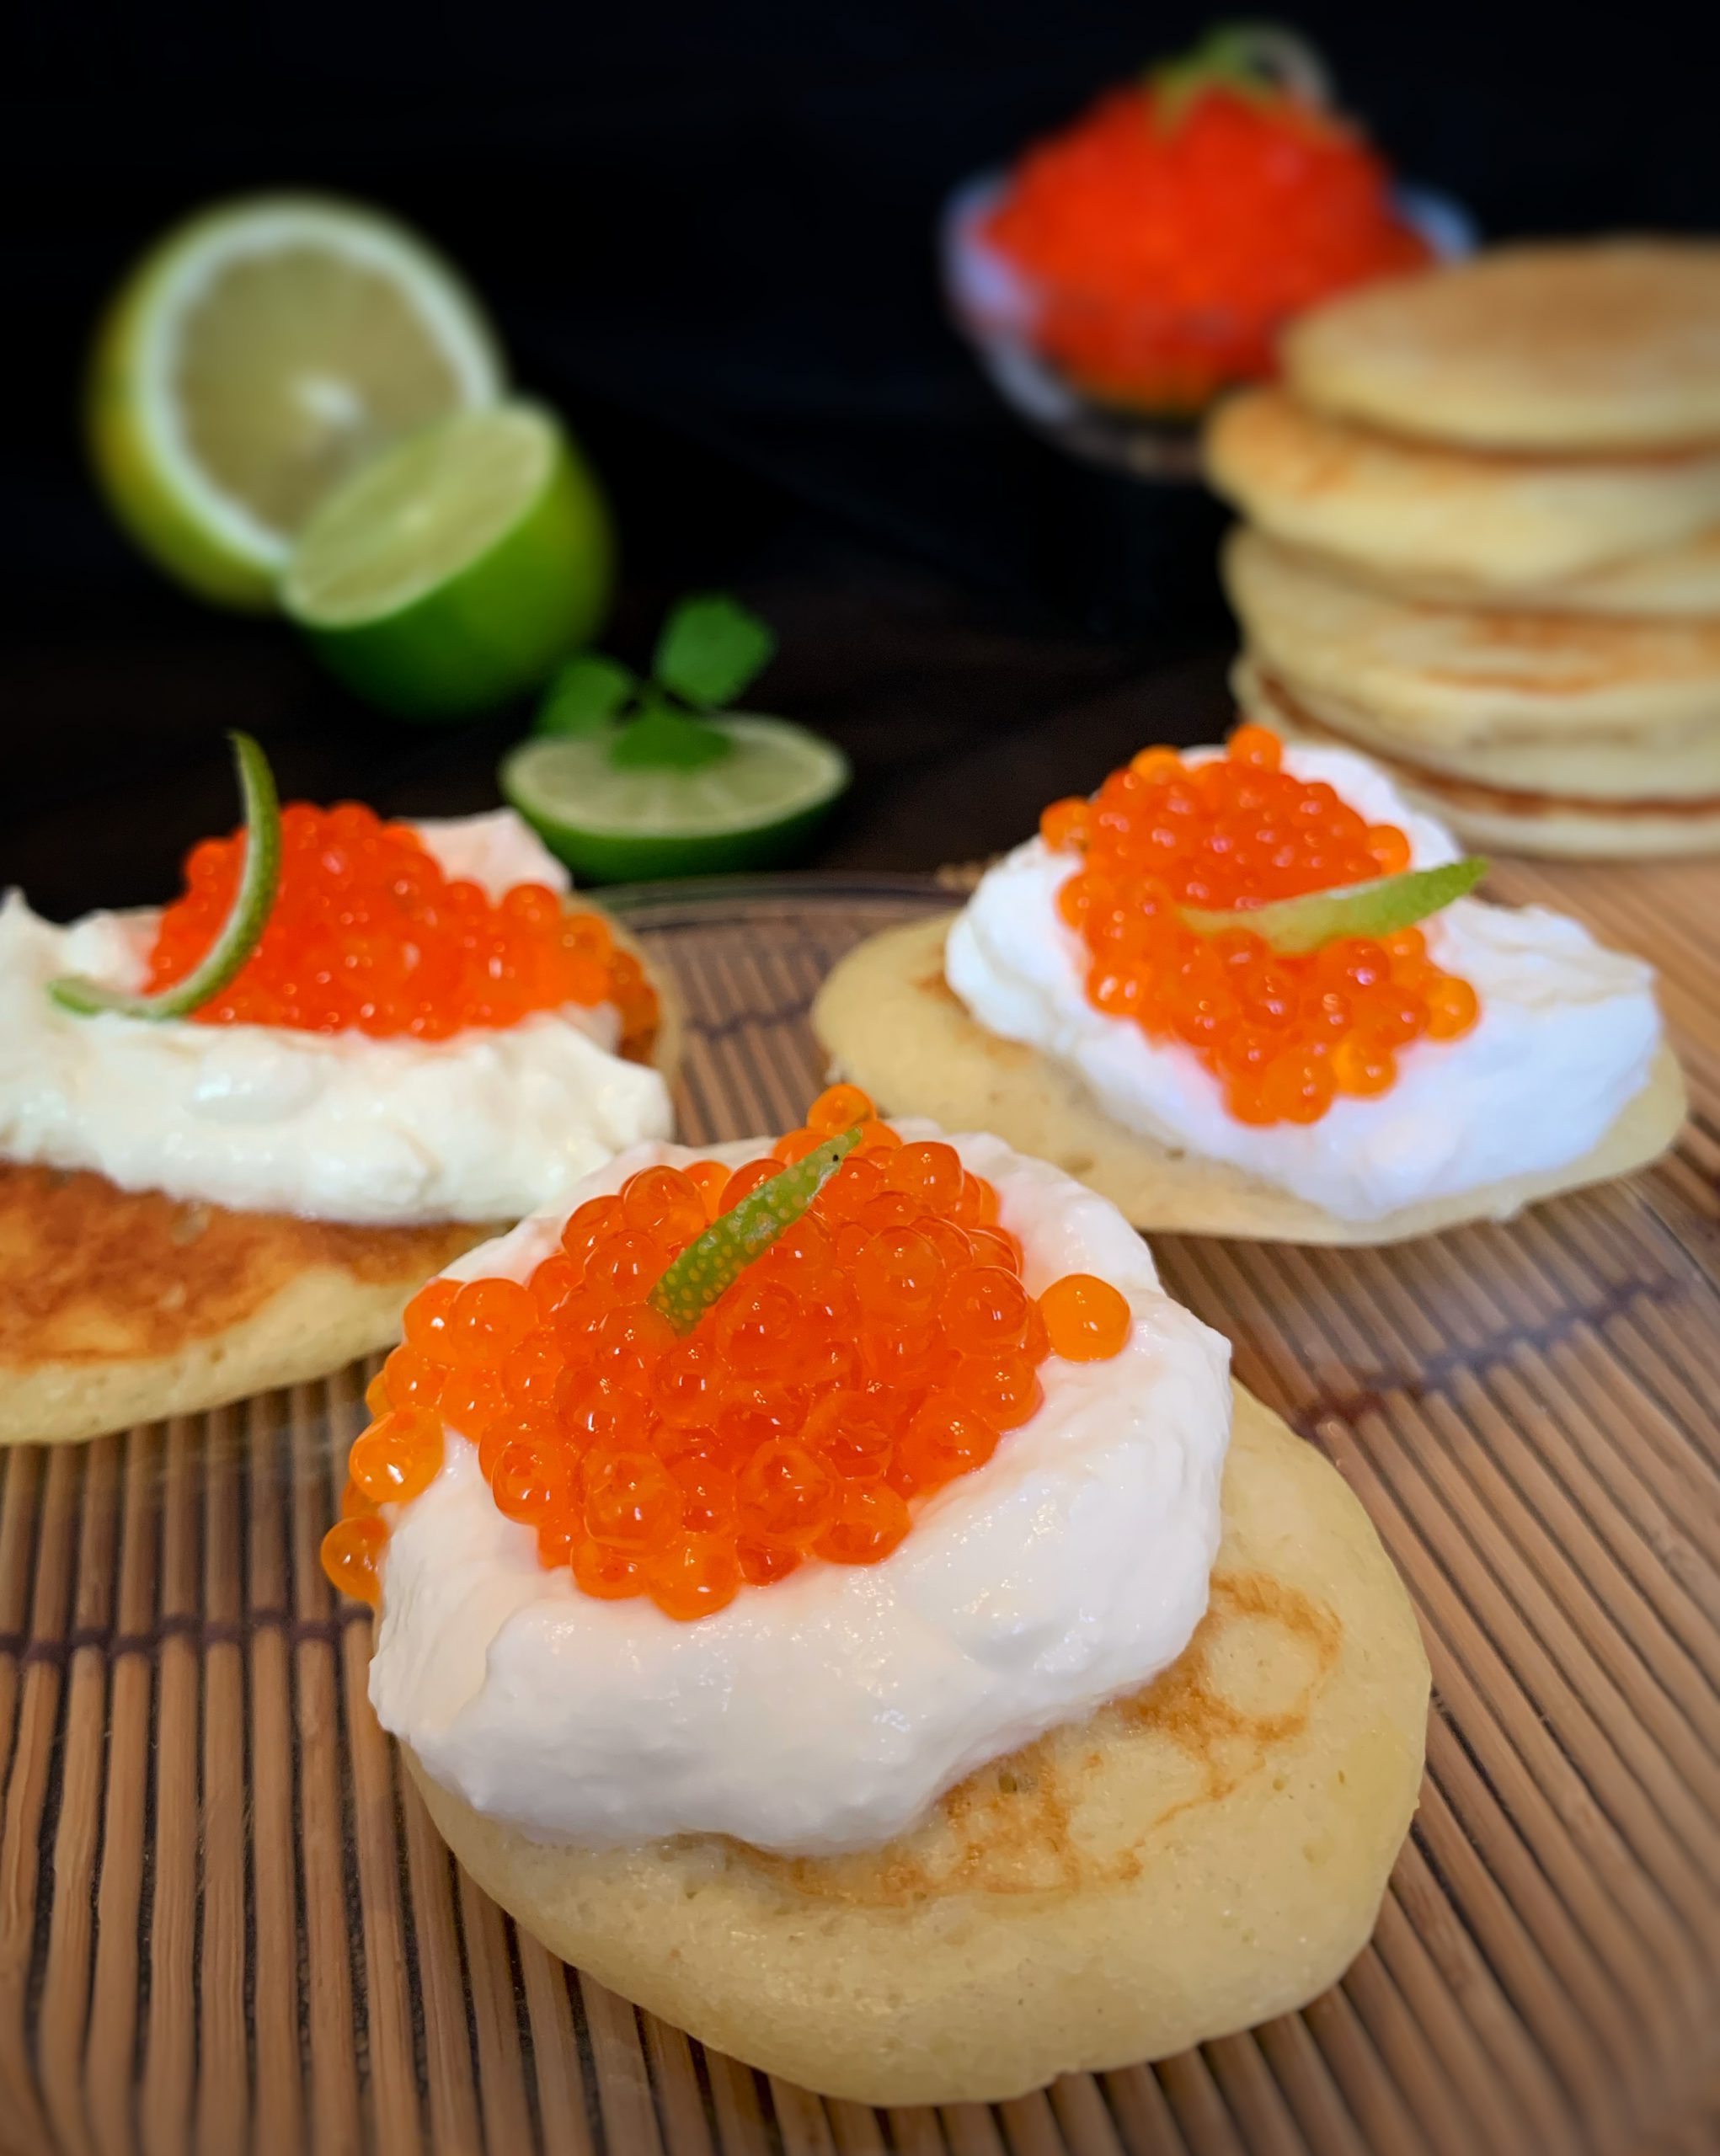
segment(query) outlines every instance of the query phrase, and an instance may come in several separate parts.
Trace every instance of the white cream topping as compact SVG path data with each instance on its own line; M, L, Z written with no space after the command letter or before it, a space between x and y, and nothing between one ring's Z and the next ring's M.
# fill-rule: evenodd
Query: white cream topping
M1231 1416L1227 1343L1162 1292L1146 1247L1113 1207L1056 1171L985 1136L953 1139L966 1165L998 1188L1002 1222L1022 1240L1030 1291L1071 1270L1098 1273L1127 1294L1135 1321L1114 1360L1042 1365L1044 1404L981 1468L927 1499L905 1542L878 1565L848 1568L816 1562L707 1618L676 1623L645 1601L599 1602L539 1565L533 1534L497 1513L465 1438L453 1436L438 1481L393 1518L370 1694L382 1725L409 1744L432 1776L481 1811L542 1840L616 1845L688 1832L726 1833L773 1851L816 1854L879 1844L906 1829L964 1774L1149 1680L1182 1652L1205 1609L1219 1535L1219 1488ZM531 1222L460 1260L456 1274L525 1277L558 1240L560 1214ZM579 1198L614 1188L640 1166L698 1156L656 1145L631 1153L582 1185ZM718 1152L753 1158L762 1142Z
M1080 862L1034 837L988 871L948 937L945 963L949 985L977 1020L995 1034L1031 1044L1076 1071L1102 1108L1118 1122L1170 1147L1229 1161L1338 1216L1359 1221L1512 1177L1562 1166L1592 1148L1645 1081L1662 1033L1649 966L1599 945L1578 923L1546 910L1461 900L1424 925L1430 957L1475 987L1482 1015L1471 1033L1453 1043L1418 1042L1400 1055L1397 1082L1378 1099L1341 1098L1313 1125L1245 1126L1226 1113L1219 1083L1187 1047L1151 1043L1134 1022L1098 1011L1086 996L1087 948L1055 910L1056 893ZM1302 780L1326 782L1371 822L1392 822L1407 833L1417 868L1451 862L1461 851L1441 825L1410 808L1376 764L1343 749L1288 747L1284 765Z
M159 915L95 912L64 928L40 919L15 891L0 906L0 1159L101 1172L118 1185L244 1209L370 1224L514 1219L548 1204L615 1152L672 1128L666 1090L658 1073L615 1056L619 1021L612 1006L539 1013L507 1031L467 1031L441 1043L263 1027L73 1016L53 1005L45 989L55 976L76 972L126 988L142 987ZM568 889L567 873L511 811L417 826L446 872L478 882L493 899L521 881Z

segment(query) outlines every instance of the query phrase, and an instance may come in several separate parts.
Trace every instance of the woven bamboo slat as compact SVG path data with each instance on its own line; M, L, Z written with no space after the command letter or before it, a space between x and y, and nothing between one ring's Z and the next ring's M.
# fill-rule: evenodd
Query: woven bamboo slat
M23 2156L1472 2156L1472 2151L1694 2156L1720 2145L1720 949L1712 867L1581 870L1516 863L1495 873L1501 896L1562 905L1660 966L1664 1006L1692 1081L1694 1114L1675 1156L1632 1183L1565 1198L1508 1226L1477 1227L1392 1251L1311 1251L1164 1238L1157 1251L1169 1287L1236 1342L1237 1373L1333 1460L1365 1502L1416 1599L1435 1674L1427 1784L1373 1943L1338 1987L1300 2014L1156 2065L1066 2079L1018 2103L879 2113L782 2084L697 2047L521 1938L451 1863L366 1701L369 1617L333 1598L315 1561L367 1369L73 1449L10 1450L0 1472L0 2148ZM822 1076L805 1010L828 964L859 937L950 899L929 884L807 879L720 891L639 893L630 916L689 1006L681 1128L695 1141L792 1123Z

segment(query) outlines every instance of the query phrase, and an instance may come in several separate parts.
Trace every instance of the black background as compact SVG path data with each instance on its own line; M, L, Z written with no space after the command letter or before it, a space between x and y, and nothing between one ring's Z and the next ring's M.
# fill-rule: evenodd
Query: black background
M39 3L12 27L0 104L8 375L0 448L0 882L21 881L47 911L160 897L186 841L231 817L222 726L243 723L264 736L289 790L324 798L358 791L391 812L488 805L496 750L523 728L521 710L453 729L409 728L366 712L324 679L280 624L211 611L162 582L109 527L83 466L77 408L86 342L105 294L159 228L210 196L254 187L308 184L375 199L419 224L460 262L494 310L521 385L558 405L585 439L619 508L628 579L610 646L638 659L667 597L688 586L733 585L772 616L784 650L755 701L831 731L856 755L861 781L818 857L826 865L922 868L1008 844L1049 794L1086 784L1141 740L1207 736L1223 723L1227 629L1211 570L1216 509L1075 466L1003 415L939 315L930 228L948 187L1075 111L1094 90L1198 32L1206 12L1084 0L889 0L886 5L656 4L401 9L299 0L264 13L211 4L113 13ZM1456 194L1490 234L1720 227L1719 31L1712 9L1528 8L1457 0L1443 6L1304 6L1298 13L1401 172Z

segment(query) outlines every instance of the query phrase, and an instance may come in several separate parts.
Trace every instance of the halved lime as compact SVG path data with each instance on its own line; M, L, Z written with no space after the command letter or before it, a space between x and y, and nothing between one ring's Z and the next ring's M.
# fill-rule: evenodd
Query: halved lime
M541 680L572 648L587 639L606 612L612 583L613 547L608 510L594 477L554 419L539 408L515 403L445 419L387 451L326 500L308 521L281 582L281 603L334 671L366 697L409 717L451 717L498 703Z
M236 606L268 607L296 532L330 488L387 446L443 415L494 403L504 384L500 352L480 307L455 272L414 234L376 211L333 198L278 195L219 205L173 231L134 270L113 302L96 340L87 416L93 461L115 515L162 567L209 598Z
M707 720L732 743L731 753L690 770L649 765L618 768L610 759L612 734L531 738L505 758L499 775L504 795L575 873L590 880L611 882L734 872L777 865L799 849L851 780L851 767L841 750L804 728L777 718L727 713Z

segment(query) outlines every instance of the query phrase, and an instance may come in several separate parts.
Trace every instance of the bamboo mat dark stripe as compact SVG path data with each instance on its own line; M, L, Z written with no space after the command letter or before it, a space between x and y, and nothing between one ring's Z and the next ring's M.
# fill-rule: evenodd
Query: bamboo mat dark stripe
M1154 2066L1067 2079L1014 2104L885 2113L819 2099L697 2047L521 1938L447 1858L367 1709L368 1617L334 1601L315 1562L368 1370L72 1449L14 1449L0 1465L0 2147L22 2156L292 2156L292 2152L578 2156L1463 2156L1479 2151L1695 2156L1720 2146L1720 873L1704 865L1581 872L1510 863L1493 880L1502 896L1565 905L1654 962L1696 1099L1678 1155L1632 1184L1568 1198L1508 1226L1474 1228L1391 1251L1320 1251L1166 1238L1157 1252L1170 1289L1236 1341L1237 1374L1332 1457L1369 1508L1418 1607L1436 1685L1424 1801L1370 1946L1337 1988L1297 2015ZM852 941L942 900L926 886L809 880L718 893L639 894L630 918L681 985L691 1021L681 1121L694 1140L792 1122L822 1077L804 1011L823 971Z

